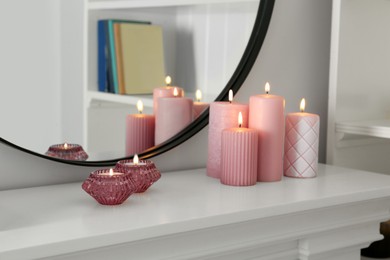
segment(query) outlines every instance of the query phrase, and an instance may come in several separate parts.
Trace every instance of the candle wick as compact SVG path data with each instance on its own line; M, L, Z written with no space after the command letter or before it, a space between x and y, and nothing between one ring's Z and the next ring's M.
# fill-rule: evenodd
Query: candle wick
M243 127L242 126L242 124L239 124L239 128Z
M266 91L267 96L269 93L269 91Z
M142 114L142 111L139 111L139 114Z

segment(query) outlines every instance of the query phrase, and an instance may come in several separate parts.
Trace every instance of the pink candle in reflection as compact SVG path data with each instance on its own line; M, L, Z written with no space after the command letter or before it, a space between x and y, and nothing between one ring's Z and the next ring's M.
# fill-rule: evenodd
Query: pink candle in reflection
M173 92L175 88L177 88L178 94L179 98L180 97L184 96L184 92L182 88L170 86L171 82L172 81L170 76L167 76L165 80L166 84L166 86L164 87L159 87L154 89L153 92L153 107L154 115L158 114L157 113L158 107L158 99L162 97L174 97L174 93Z
M137 108L140 114L133 114L127 115L126 120L126 145L125 150L126 156L128 156L140 153L145 150L154 146L155 130L155 116L151 115L143 114L143 104L140 99L137 104Z
M221 175L220 180L222 184L237 186L246 186L255 185L257 181L258 139L258 134L256 130L242 127L242 113L239 112L238 127L223 130L222 135L222 145L221 152L222 150L221 163Z
M257 180L265 182L276 181L280 181L283 174L283 162L284 116L284 97L269 94L270 87L267 81L266 88L266 94L253 96L250 97L249 106L249 128L257 129L259 136L258 159L258 171Z
M242 112L243 118L243 127L247 127L248 117L248 105L233 102L233 95L232 91L229 91L229 102L214 102L210 104L209 124L208 137L208 150L207 171L207 175L216 178L220 178L221 172L221 136L224 129L236 127L237 123L237 119L239 112Z
M197 90L195 96L196 96L196 100L193 104L193 118L195 119L200 116L205 109L209 106L209 104L204 102L201 102L202 96L202 94L200 90Z
M289 113L286 117L285 147L284 160L284 175L289 177L306 178L314 177L317 175L318 163L319 130L320 120L319 116L317 114L305 113L305 99L302 99L300 106L301 112L295 113Z
M192 122L193 112L193 103L192 99L178 96L178 90L174 91L175 97L166 97L158 99L158 109L156 113L155 145L157 145L169 139L175 135L182 130Z

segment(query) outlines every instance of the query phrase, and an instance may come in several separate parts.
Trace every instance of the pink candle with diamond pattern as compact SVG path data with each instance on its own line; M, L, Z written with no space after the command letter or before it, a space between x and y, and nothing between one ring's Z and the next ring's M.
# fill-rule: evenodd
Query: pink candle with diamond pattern
M284 160L284 175L288 177L307 178L315 177L317 175L318 163L319 130L320 120L318 114L304 113L305 105L305 100L302 98L301 105L301 112L295 113L289 113L286 117L285 147Z
M258 163L258 171L257 180L263 182L280 181L283 175L283 150L284 128L284 97L268 94L271 88L267 82L265 89L266 89L266 94L253 96L250 97L249 106L249 128L257 129L259 136Z
M170 86L171 82L172 81L170 76L167 76L165 80L167 86L163 87L159 87L154 89L153 92L153 107L154 115L158 114L157 113L158 107L158 99L164 97L174 97L174 89L176 88L178 92L178 96L180 97L184 96L184 91L182 88L178 87Z
M220 178L221 172L221 136L224 129L236 127L237 125L237 119L239 112L242 112L243 118L243 127L247 127L248 117L248 104L233 103L233 94L231 90L229 93L229 102L214 102L210 104L209 126L208 133L208 152L207 171L207 175L214 178Z
M255 185L257 181L257 167L258 135L256 130L242 127L242 115L240 111L239 118L239 124L237 128L225 129L222 133L222 147L221 149L222 153L221 162L221 175L220 180L222 184L234 186L246 186Z
M138 101L137 108L140 114L131 114L127 116L126 121L126 145L125 150L126 156L129 156L143 152L145 150L154 146L155 130L155 116L153 115L142 114L143 109L143 105L142 101Z

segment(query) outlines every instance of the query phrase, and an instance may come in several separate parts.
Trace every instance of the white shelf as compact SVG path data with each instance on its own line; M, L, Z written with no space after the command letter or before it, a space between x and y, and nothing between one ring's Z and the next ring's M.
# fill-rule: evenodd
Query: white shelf
M122 95L109 93L94 91L88 91L87 94L87 98L89 99L89 103L96 101L99 102L110 102L118 104L131 105L136 105L138 101L138 100L142 100L143 103L145 107L153 107L153 98L152 94L138 95Z
M88 9L93 10L121 9L126 8L139 8L173 6L197 5L206 4L226 3L249 2L254 2L257 0L244 0L246 1L240 0L183 0L179 1L175 0L121 0L109 1L90 1L88 4Z
M361 135L373 137L386 138L390 138L390 120L386 119L376 120L358 121L344 122L340 122L336 123L336 132L340 133L349 134Z

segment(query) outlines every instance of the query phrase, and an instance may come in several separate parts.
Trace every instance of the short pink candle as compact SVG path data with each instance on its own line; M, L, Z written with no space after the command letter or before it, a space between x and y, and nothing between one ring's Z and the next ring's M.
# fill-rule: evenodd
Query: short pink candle
M180 97L184 96L184 91L182 88L173 86L169 86L171 83L171 79L168 75L165 80L167 85L168 86L163 87L159 87L154 89L153 92L153 107L154 115L158 114L157 113L158 107L158 99L162 97L174 97L174 89L176 88L178 92L178 96Z
M196 100L193 104L193 118L195 119L200 116L203 112L209 105L209 104L205 102L201 102L202 95L200 90L197 90L196 93Z
M305 101L302 98L301 105L301 112L295 113L289 113L286 117L285 147L284 162L284 175L289 177L304 178L309 178L317 176L318 162L319 132L320 120L318 114L304 113Z
M241 127L241 123L239 123L239 127L222 130L222 145L221 152L222 150L221 165L221 175L220 180L222 184L234 186L246 186L255 185L257 181L258 141L258 134L256 130Z
M222 132L224 129L236 127L237 125L237 119L239 112L242 112L243 118L243 123L242 127L248 127L248 104L242 104L228 101L230 102L214 102L210 104L209 124L208 137L208 150L207 171L207 175L214 178L220 178L221 172L221 140ZM230 94L229 100L232 100L232 94Z
M192 99L184 97L177 97L179 96L174 97L158 98L158 109L156 115L155 143L156 145L160 144L169 139L175 135L182 130L192 122L193 116L193 103Z
M127 115L126 120L126 146L125 148L126 156L128 156L140 153L145 150L154 146L155 130L155 116L153 115L142 114L143 108L142 100L137 103L139 114L133 114Z
M259 136L258 159L258 169L257 180L264 182L280 181L283 175L283 168L284 124L284 97L268 94L269 90L269 85L267 82L266 87L266 94L253 96L250 97L249 106L249 128L257 129Z

